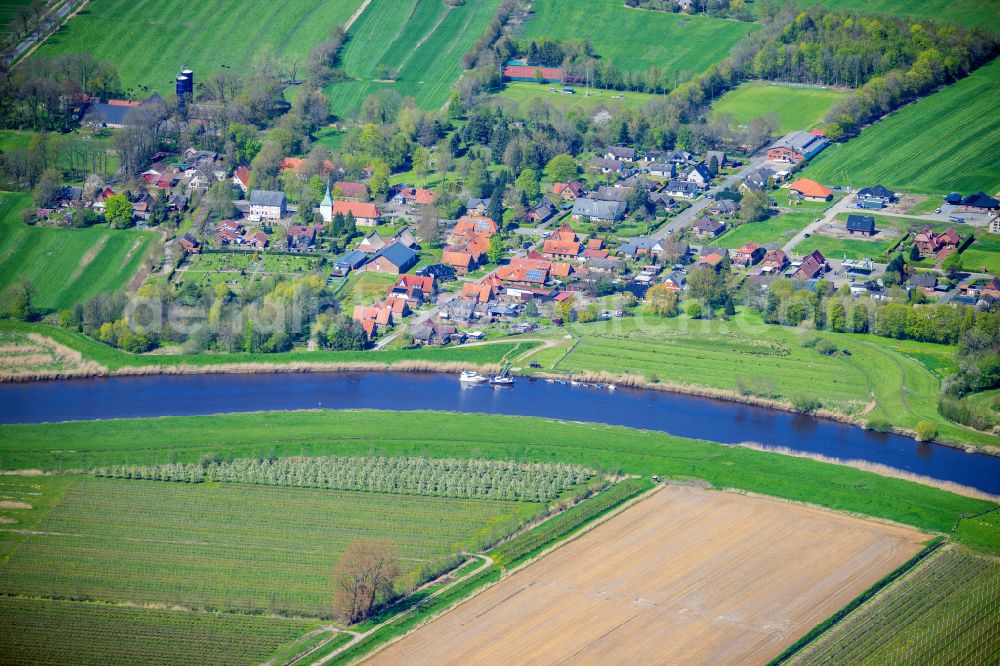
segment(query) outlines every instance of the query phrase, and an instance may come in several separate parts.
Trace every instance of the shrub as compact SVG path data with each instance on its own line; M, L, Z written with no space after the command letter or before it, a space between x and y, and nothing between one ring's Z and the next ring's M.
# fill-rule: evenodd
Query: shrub
M883 419L870 419L865 425L866 428L877 432L885 433L892 432L893 427L891 423Z
M925 420L920 420L916 426L916 439L921 442L933 440L937 433L936 428L933 423Z
M836 345L828 339L822 337L816 344L816 350L820 353L828 356L834 354L837 350Z
M700 319L703 315L703 309L701 303L696 300L691 300L686 303L685 310L686 315L691 319Z
M792 400L792 405L795 410L804 414L809 414L815 411L821 407L822 403L814 398L803 396L795 396Z

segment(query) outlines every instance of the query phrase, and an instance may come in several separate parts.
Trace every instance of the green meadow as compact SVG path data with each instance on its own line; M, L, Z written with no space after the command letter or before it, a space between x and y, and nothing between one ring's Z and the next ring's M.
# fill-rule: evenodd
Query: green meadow
M820 124L826 112L833 104L846 96L845 92L831 88L798 86L758 81L750 81L727 93L712 105L713 118L730 115L738 124L748 125L756 119L771 113L775 114L779 122L778 132L785 133L795 130L809 130Z
M821 5L829 9L851 11L863 14L879 14L891 16L906 16L922 19L932 19L938 22L949 22L972 27L996 27L1000 22L1000 3L996 0L805 0L801 5Z
M23 279L29 279L35 289L35 306L43 310L60 310L96 294L117 291L123 287L139 268L155 238L156 233L131 230L111 230L101 227L78 229L64 229L28 227L20 219L21 211L30 204L30 194L1 193L0 198L0 291Z
M826 149L801 174L823 183L862 187L879 183L899 191L929 194L944 194L957 190L966 194L981 190L991 194L1000 189L1000 58L984 66L966 78L895 112L865 129L856 137Z
M702 72L725 58L740 38L758 27L752 24L703 16L688 16L666 12L626 8L620 0L589 0L585 2L570 0L541 0L533 4L532 14L523 26L523 36L532 39L549 38L563 40L574 39L591 41L598 56L611 62L621 70L647 70L655 66L668 75L672 82L675 76L682 81Z
M330 98L334 115L344 116L360 108L365 98L382 89L392 90L405 97L413 97L420 108L437 111L447 101L451 88L462 72L461 59L484 32L500 0L479 0L452 7L438 0L373 0L349 31L348 40L342 52L342 66L353 80L332 84L325 91ZM383 74L383 67L394 72L396 79L390 82L376 80Z
M91 0L81 12L69 21L38 50L38 55L51 56L64 53L89 52L96 58L112 61L118 69L123 87L135 89L137 96L144 96L143 86L162 94L174 92L174 77L183 66L195 69L196 83L224 66L243 74L249 73L255 57L270 51L279 58L305 58L316 43L327 37L332 27L344 24L361 4L361 0L288 0L284 2L247 4L233 0L218 0L214 2L178 4L153 0Z
M721 235L711 244L732 249L738 248L751 241L755 242L761 245L772 243L782 245L789 240L799 231L815 219L814 215L807 213L782 213L763 221L745 223Z
M508 82L500 92L496 93L495 98L518 103L522 112L526 111L534 100L541 100L550 104L557 110L562 111L578 110L589 114L602 107L612 111L619 107L638 109L661 96L643 93L608 90L587 90L581 86L574 86L575 94L561 93L562 86L549 84L542 85L530 82Z

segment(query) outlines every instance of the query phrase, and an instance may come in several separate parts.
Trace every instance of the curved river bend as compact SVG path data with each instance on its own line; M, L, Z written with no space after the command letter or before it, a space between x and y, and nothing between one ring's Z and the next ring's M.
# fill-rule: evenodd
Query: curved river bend
M828 420L749 405L652 390L620 388L615 391L521 378L513 389L460 385L454 375L428 373L359 372L351 373L171 375L107 378L0 384L0 423L15 423L177 415L197 415L265 410L368 408L394 410L439 410L532 416L620 425L727 443L751 441L844 459L863 460L1000 494L1000 458L933 444L921 444L902 436L877 433Z

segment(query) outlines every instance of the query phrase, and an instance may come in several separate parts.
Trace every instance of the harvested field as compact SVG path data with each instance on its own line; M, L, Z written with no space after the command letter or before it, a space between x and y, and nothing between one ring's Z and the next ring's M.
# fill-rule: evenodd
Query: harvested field
M0 382L11 380L44 379L73 376L86 376L96 374L103 370L99 365L90 361L85 361L80 353L39 334L8 331L0 331Z
M582 663L763 663L919 551L925 536L908 528L889 526L775 500L670 486L372 657L370 664L514 664L567 662Z

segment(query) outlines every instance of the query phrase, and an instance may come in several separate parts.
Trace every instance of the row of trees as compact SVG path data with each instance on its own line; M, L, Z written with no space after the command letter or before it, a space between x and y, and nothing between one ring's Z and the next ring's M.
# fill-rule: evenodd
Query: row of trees
M227 462L212 461L207 464L172 464L152 466L118 466L96 470L95 475L107 477L196 483L207 481L378 492L387 493L536 502L555 499L560 493L592 478L595 472L578 466L562 464L525 464L506 461L463 459L319 457L315 458L283 458L270 460L240 459Z

